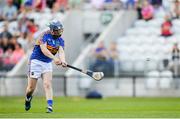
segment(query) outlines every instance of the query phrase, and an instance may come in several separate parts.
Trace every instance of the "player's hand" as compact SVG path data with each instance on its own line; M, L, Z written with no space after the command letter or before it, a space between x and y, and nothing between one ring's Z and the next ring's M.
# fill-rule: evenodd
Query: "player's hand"
M56 57L54 57L53 60L56 65L61 65L62 63L60 59Z
M62 61L61 63L62 67L67 67L67 62L66 61Z

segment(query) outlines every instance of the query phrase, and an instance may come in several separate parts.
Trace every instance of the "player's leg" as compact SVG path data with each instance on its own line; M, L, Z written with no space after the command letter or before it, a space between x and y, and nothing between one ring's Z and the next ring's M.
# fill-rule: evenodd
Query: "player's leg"
M25 104L25 110L28 111L31 107L31 105L32 95L36 87L37 81L37 79L28 77L28 84L26 90Z
M52 111L53 101L53 96L52 81L52 72L50 71L48 72L46 72L42 74L43 84L45 92L47 103L47 113L51 113L53 110Z
M25 110L28 111L31 107L31 102L33 93L36 87L36 85L39 77L40 79L42 72L42 64L37 60L31 60L29 66L28 82L28 85L26 90L25 105Z

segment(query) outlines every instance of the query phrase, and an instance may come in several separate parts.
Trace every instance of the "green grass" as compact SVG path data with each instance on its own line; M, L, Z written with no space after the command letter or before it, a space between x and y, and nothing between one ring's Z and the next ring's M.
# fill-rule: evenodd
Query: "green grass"
M130 117L141 118L180 118L180 98L121 98L117 97L109 98L105 98L101 100L88 100L83 98L75 97L67 97L69 98L61 97L56 97L54 100L54 113L50 114L45 113L46 102L45 98L39 97L34 97L33 99L32 106L31 110L27 112L25 111L24 110L24 98L22 97L0 97L0 117L3 118L8 118L6 117L15 118L42 118L40 117L47 118L54 118L58 117L67 118L108 118L123 117L132 118Z

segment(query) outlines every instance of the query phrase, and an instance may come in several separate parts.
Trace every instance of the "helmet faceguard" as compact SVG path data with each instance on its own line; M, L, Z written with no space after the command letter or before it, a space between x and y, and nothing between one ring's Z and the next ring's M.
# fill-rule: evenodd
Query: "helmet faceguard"
M55 39L56 38L61 37L62 33L63 33L63 29L59 29L57 30L51 30L51 33Z
M52 23L51 21L49 25L51 32L51 33L53 37L53 38L57 39L57 38L61 37L61 36L63 32L63 27L60 21L52 21Z

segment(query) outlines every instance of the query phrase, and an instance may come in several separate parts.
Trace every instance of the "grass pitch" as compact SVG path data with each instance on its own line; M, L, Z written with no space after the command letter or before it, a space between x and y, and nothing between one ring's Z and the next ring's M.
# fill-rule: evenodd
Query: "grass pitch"
M26 112L24 109L24 98L22 97L0 97L0 118L8 118L6 117L13 118L58 118L56 117L63 118L116 118L120 117L123 118L129 118L133 117L138 118L180 118L180 98L126 98L122 98L116 97L93 100L76 97L67 97L69 98L61 97L56 97L54 100L54 112L50 114L45 113L46 102L45 98L41 97L34 97L32 103L32 107L30 111Z

